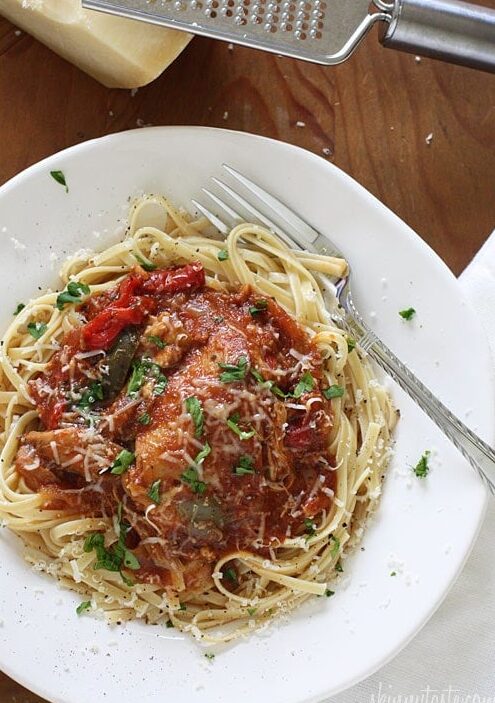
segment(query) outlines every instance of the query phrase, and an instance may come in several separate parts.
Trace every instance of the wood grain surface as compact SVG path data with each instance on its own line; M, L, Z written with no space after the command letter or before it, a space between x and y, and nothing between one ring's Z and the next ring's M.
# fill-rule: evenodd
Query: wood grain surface
M197 38L158 80L135 93L106 89L24 33L17 33L12 25L0 18L0 183L47 155L90 138L143 125L206 125L252 132L291 142L329 159L361 183L417 231L458 275L495 227L495 76L469 70L382 49L374 35L344 64L333 68L321 67L236 47L232 51L226 44ZM0 674L0 703L39 703L41 699Z

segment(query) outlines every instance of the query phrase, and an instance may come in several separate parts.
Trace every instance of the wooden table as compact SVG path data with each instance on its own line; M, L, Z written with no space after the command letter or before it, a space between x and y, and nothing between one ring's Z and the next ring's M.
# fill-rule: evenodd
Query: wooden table
M196 38L163 76L133 96L129 91L106 89L23 33L19 35L11 24L0 19L0 183L47 155L90 138L143 125L206 125L247 131L286 140L328 158L360 182L416 230L458 275L495 226L495 76L383 50L373 35L349 62L334 68L318 67L237 47L230 51L226 44ZM5 703L31 703L42 701L0 673L0 702Z

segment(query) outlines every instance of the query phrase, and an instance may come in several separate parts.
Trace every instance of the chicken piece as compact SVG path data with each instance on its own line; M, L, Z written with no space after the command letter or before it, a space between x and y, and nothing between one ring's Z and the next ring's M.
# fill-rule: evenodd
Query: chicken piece
M105 439L100 435L91 430L74 427L41 432L33 431L27 433L24 437L16 458L16 469L25 479L27 484L32 490L36 490L35 485L45 485L52 482L57 483L61 474L70 477L81 477L87 483L97 479L102 472L110 466L122 449L122 447ZM51 476L55 477L55 481L49 480Z
M179 370L169 377L169 383L163 395L156 399L151 411L152 423L138 434L135 447L136 465L125 475L125 489L134 500L145 508L150 504L148 489L153 482L160 479L163 488L180 480L181 474L193 463L196 456L204 445L204 441L195 437L195 428L191 416L185 412L184 401L186 397L216 398L220 404L232 403L234 399L234 390L219 380L219 361L236 362L239 358L248 354L247 346L243 337L233 330L225 330L222 335L214 336L201 348L193 349L184 359ZM244 442L241 448L239 440L239 456L250 446ZM215 446L217 459L224 446ZM205 472L209 462L206 458L203 465Z
M190 343L181 321L174 315L168 312L164 312L156 317L151 318L143 334L141 343L144 351L145 356L150 358L163 369L172 367L179 362L190 345Z

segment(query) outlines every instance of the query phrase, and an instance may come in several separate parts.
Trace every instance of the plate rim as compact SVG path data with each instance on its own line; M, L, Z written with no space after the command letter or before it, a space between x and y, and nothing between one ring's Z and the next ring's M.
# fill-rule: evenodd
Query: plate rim
M236 130L204 126L186 125L164 125L125 130L96 137L68 147L49 155L29 166L13 176L0 186L0 200L13 188L48 165L53 164L66 156L70 156L102 144L126 139L132 135L165 132L221 133L233 135L247 141L254 140L276 145L295 152L301 152L301 157L318 163L322 162L351 188L358 198L367 197L375 208L379 209L382 214L396 221L403 230L403 235L420 247L429 257L455 285L469 312L467 313L476 326L481 337L486 338L482 323L471 302L466 296L457 278L433 248L398 215L344 170L320 156L302 147L278 139ZM328 688L323 692L300 700L300 703L317 703L342 692L373 675L396 657L419 633L442 604L461 574L476 542L486 514L489 494L485 488L475 528L469 544L452 578L421 620L413 629L393 650L371 665L363 668L361 673L349 678L336 688ZM19 684L54 703L74 703L74 699L59 696L53 697L53 693L42 686L23 678L23 672L18 672L5 665L4 661L0 659L0 668L6 675ZM495 442L495 424L492 423L489 430L481 433L489 443ZM488 381L495 391L495 380L492 369ZM495 415L495 401L490 408L486 408L487 414Z

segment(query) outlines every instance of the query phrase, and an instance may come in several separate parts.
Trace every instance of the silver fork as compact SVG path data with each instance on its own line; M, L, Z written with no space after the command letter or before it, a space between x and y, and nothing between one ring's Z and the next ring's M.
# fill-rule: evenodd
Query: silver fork
M464 424L442 403L432 393L376 335L364 321L354 304L351 293L349 268L347 275L337 280L334 285L339 306L328 309L335 323L354 337L360 346L401 387L436 424L453 444L477 471L492 493L495 493L495 451ZM279 200L233 168L224 164L224 169L239 184L246 193L244 197L224 182L216 178L211 179L241 211L236 210L210 190L203 187L202 192L217 206L215 213L196 200L191 202L225 237L233 226L248 219L241 212L247 212L251 221L260 223L274 232L293 248L319 253L323 250L329 255L346 258L326 235L316 230Z

